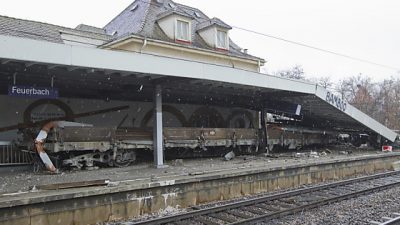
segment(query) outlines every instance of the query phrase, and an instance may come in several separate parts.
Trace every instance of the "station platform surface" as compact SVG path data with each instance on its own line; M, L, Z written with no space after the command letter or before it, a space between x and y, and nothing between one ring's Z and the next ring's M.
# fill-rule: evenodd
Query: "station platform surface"
M400 151L394 151L390 153L373 150L360 149L334 150L325 149L325 150L277 153L270 155L245 155L237 156L227 162L223 157L188 159L182 159L166 161L167 168L156 169L151 162L144 162L126 167L122 168L101 168L94 170L64 171L58 174L50 174L46 172L34 173L30 170L22 171L19 169L0 170L0 198L7 196L28 193L33 186L73 182L78 182L94 180L109 180L116 183L143 184L150 183L154 181L187 179L198 175L209 176L225 174L230 174L234 172L264 169L282 169L282 167L288 167L303 166L309 164L324 163L385 155L391 155L396 156L400 154Z

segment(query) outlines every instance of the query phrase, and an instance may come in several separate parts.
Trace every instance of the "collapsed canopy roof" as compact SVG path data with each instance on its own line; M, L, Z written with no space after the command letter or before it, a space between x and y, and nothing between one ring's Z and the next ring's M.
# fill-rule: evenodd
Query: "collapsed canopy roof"
M156 84L162 85L165 93L163 101L200 104L212 104L224 106L237 106L258 109L276 104L300 104L302 108L302 114L316 125L363 131L371 131L381 135L393 142L397 134L325 89L312 83L282 78L228 67L152 55L88 48L26 39L8 36L0 36L0 87L4 93L10 83L11 78L16 71L20 75L19 80L27 82L32 81L35 85L48 84L52 75L57 77L56 85L64 96L96 97L101 94L114 99L152 101L152 87ZM145 91L139 93L134 89L143 86ZM81 82L84 77L85 82Z

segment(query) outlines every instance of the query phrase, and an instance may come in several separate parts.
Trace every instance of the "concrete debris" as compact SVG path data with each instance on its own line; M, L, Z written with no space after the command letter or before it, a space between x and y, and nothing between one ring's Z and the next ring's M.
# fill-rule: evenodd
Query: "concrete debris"
M242 155L244 156L239 156L236 158L243 159L245 161L255 160L256 158L256 156L252 155Z
M369 146L366 142L365 144L362 144L358 147L361 149L365 149L369 148Z
M329 154L328 153L324 151L318 154L321 156L325 156Z
M168 205L165 209L161 209L158 211L158 215L161 216L166 216L175 214L181 212L181 210L179 210L180 206L178 205L177 204L176 208L169 206Z
M93 166L89 167L85 167L85 170L91 171L92 170L97 170L101 169L97 166Z
M160 180L159 176L172 176L177 175L191 177L203 176L208 173L213 173L220 170L224 171L235 170L238 165L243 165L262 166L268 168L274 168L281 165L291 166L300 163L323 162L334 159L345 159L349 157L349 151L353 150L351 154L357 157L374 154L385 154L380 151L372 150L360 150L353 148L348 148L344 145L336 148L330 146L328 151L324 148L317 150L318 154L325 150L326 154L330 151L333 153L326 156L321 156L318 158L312 158L308 157L309 151L298 151L297 157L295 156L296 152L275 153L265 154L262 153L253 160L249 161L245 161L236 155L234 160L226 161L221 157L212 159L206 158L184 159L184 166L170 166L167 174L164 173L165 169L161 170L155 169L152 162L140 163L129 167L117 168L104 168L99 170L89 171L84 170L74 171L67 171L61 174L54 175L44 171L43 173L33 173L30 167L26 167L19 169L13 167L10 169L0 168L0 193L17 192L18 190L27 191L30 186L38 186L42 184L61 183L75 182L92 180L93 178L100 179L112 179L112 181L122 181L139 179L149 181L152 174L154 182ZM345 151L339 155L339 151ZM169 161L171 165L173 161ZM398 167L400 170L400 162Z
M119 185L121 183L119 182L109 182L107 185L107 187L115 187Z
M270 158L280 158L278 156L273 154L267 153L263 153L262 156Z
M324 152L319 153L315 151L311 151L308 153L298 152L293 155L293 157L298 158L307 158L305 157L314 158L318 158L322 156L326 156L327 154L328 153Z
M37 187L35 186L37 185L32 185L34 186L29 187L29 191L34 192L38 191Z
M235 158L235 153L232 151L228 153L224 156L224 159L227 161L229 161Z
M352 154L352 151L339 151L340 156L341 155L345 155Z
M150 181L154 182L152 181L158 181L159 179L153 174L151 174L150 177Z
M315 158L319 158L318 152L311 151L309 154L309 157Z
M184 166L183 159L177 159L173 161L172 165L175 166Z
M300 158L307 157L307 154L305 153L295 153L294 156L296 158Z
M197 171L195 172L190 172L189 175L192 176L205 174L205 172L203 171Z
M324 152L330 154L332 154L332 151L328 149L325 149Z

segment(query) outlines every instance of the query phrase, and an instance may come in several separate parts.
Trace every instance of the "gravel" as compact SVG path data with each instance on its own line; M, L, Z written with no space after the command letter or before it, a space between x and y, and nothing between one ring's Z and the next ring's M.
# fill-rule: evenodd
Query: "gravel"
M317 225L321 224L326 225L350 224L355 225L366 225L371 224L370 221L374 221L383 222L382 217L388 217L392 216L392 213L400 212L400 187L396 187L356 198L339 202L332 204L319 207L315 209L309 210L282 218L261 223L257 223L257 225ZM165 212L160 211L158 216L175 214L183 211L175 209L170 209ZM116 223L106 223L109 225L131 224L131 222L118 222ZM157 213L151 216L147 215L147 219L153 217L157 217ZM141 219L146 219L146 217L142 217Z
M370 224L369 221L379 221L384 216L390 216L391 213L396 212L400 212L400 201L393 196L397 197L397 193L400 189L400 187L396 189L391 189L380 192L381 195L375 194L368 195L355 199L345 201L340 204L338 203L324 206L318 210L309 210L295 215L291 215L283 218L263 223L258 223L259 225L286 224L351 224ZM171 209L161 210L156 213L144 215L132 220L127 220L131 222L108 223L107 225L117 225L150 219L185 212L191 209L183 209L169 208ZM238 201L255 198L260 196L280 193L297 189L295 188L291 189L288 189L265 193L228 200L215 202L196 206L196 208L201 209L228 204ZM231 212L245 213L254 217L254 214L250 212L244 212L236 209L232 209ZM361 212L366 213L369 217L362 215L358 216L362 219L358 219L355 215ZM193 221L186 221L181 224L193 224ZM393 207L392 203L398 201L397 207ZM247 208L252 208L257 211L260 208L250 206ZM303 187L311 187L316 185L306 185ZM230 218L232 214L225 214ZM327 183L326 184L331 182L327 181L319 184ZM363 202L357 202L360 198ZM341 210L343 209L347 209L347 211ZM218 222L217 220L213 222Z
M391 214L400 212L400 187L396 187L356 198L347 200L324 206L293 215L263 223L258 223L258 225L314 225L321 224L326 225L349 224L360 225L371 224L370 221L374 221L383 222L382 217L389 217L394 216Z

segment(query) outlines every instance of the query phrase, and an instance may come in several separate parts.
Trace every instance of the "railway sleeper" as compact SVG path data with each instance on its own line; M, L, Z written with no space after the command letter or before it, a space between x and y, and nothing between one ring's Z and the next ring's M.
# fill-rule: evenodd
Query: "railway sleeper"
M238 220L234 218L234 216L229 215L231 214L225 213L218 213L216 214L212 214L211 216L213 217L221 220L224 221L231 223L232 223L237 221Z
M267 205L266 203L262 204L258 204L257 207L262 208L271 212L281 211L280 210L280 209L271 205Z
M325 191L327 192L323 192L324 196L326 195L327 196L330 198L335 197L340 195L341 194L334 191Z
M244 209L242 210L244 210L257 215L261 215L264 214L263 210L256 205L255 206L251 206L247 207Z
M228 213L240 218L248 219L253 218L253 216L246 214L243 212L236 210L230 210Z
M295 205L290 203L286 203L282 201L278 200L276 202L275 200L273 204L276 205L282 209L285 209L294 207Z
M203 224L210 225L220 225L221 223L216 222L218 221L214 221L209 218L205 216L199 216L201 217L196 217L194 220Z

